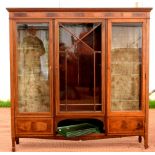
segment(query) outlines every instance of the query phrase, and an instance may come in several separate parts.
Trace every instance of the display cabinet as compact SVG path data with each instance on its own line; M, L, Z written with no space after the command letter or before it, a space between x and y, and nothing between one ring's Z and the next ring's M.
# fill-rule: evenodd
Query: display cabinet
M12 150L15 151L15 143L19 145L19 138L44 138L74 140L80 139L84 140L93 139L111 138L127 136L137 136L140 143L144 137L144 147L148 148L148 90L149 44L149 21L151 8L91 8L87 9L63 8L48 8L44 9L40 8L8 8L10 20L10 55L11 77L11 115L12 137ZM100 133L94 133L86 135L69 138L64 137L57 132L57 128L67 125L75 124L78 122L86 122L94 124L100 128Z

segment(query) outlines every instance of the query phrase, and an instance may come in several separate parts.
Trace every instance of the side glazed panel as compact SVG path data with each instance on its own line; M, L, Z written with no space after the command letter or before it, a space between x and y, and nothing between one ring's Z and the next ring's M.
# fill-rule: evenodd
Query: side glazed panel
M49 75L48 70L49 62L48 58L49 42L49 27L48 23L17 23L16 27L17 31L17 82L18 80L17 88L18 100L17 98L18 106L18 111L19 113L24 112L49 112L50 110L49 84Z
M141 92L142 62L142 23L135 23L129 22L131 23L112 23L112 31L111 38L112 36L111 49L111 111L131 111L140 110L142 109L141 100Z

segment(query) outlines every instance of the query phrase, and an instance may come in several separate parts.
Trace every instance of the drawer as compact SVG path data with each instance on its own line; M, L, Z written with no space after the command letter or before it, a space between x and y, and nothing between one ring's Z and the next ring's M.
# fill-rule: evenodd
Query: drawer
M35 134L39 135L38 134L42 135L47 134L52 134L53 132L53 122L52 118L16 118L16 125L15 123L16 129L16 134Z
M144 118L142 117L111 117L109 118L108 119L108 133L115 134L134 134L143 133L144 131Z

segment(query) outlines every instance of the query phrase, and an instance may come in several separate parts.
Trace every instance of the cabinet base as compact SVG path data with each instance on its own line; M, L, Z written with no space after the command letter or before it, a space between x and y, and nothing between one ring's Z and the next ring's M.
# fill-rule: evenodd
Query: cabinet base
M19 138L32 138L47 139L63 140L79 141L77 140L90 140L101 139L116 138L128 137L133 136L137 136L137 135L107 135L103 133L99 134L94 134L96 133L84 136L77 137L71 138L67 138L60 135L51 136L51 135L38 136L36 135L37 136L24 135L14 138L14 141L12 141L12 152L15 152L16 151L15 146L15 141L17 145L18 143L19 145ZM146 150L149 146L148 147L148 143L149 142L145 141L145 137L144 140L144 147ZM142 141L142 139L143 135L141 135L139 136L138 137L138 140L140 144Z

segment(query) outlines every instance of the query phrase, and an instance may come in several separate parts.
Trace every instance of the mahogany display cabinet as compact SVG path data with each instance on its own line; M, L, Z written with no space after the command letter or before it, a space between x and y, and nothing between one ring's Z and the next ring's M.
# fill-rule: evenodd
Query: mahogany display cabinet
M149 24L151 8L81 8L12 8L8 8L10 23L10 55L11 77L11 115L12 137L12 151L15 151L15 143L19 145L19 138L43 138L77 140L83 140L109 138L132 136L137 136L140 143L144 137L144 146L148 149L148 111L149 107L148 102L149 48ZM70 138L66 138L57 133L57 127L71 124L78 121L94 123L100 127L101 133L94 133L78 137Z

